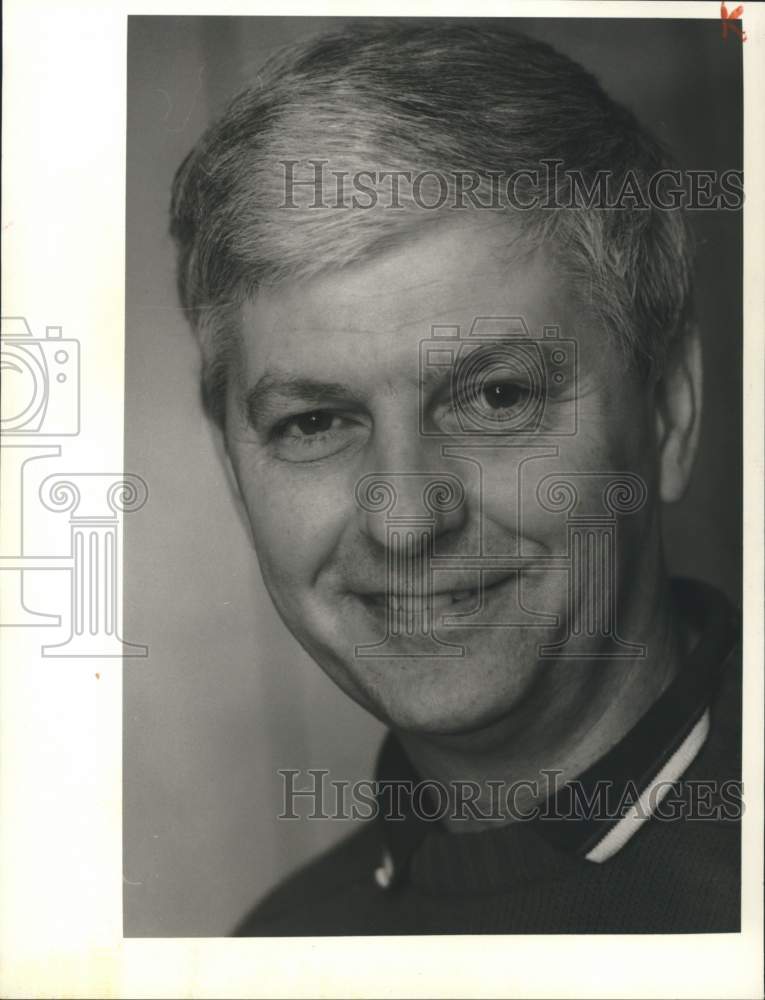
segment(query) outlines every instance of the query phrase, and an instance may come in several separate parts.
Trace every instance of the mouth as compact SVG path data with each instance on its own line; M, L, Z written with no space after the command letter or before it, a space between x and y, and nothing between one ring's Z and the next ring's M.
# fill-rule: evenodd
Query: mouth
M374 593L359 593L355 595L365 608L377 618L385 617L390 622L406 623L408 633L419 622L438 626L440 617L445 614L466 614L477 609L516 574L509 574L488 582L484 581L476 586L425 593L418 593L406 588Z

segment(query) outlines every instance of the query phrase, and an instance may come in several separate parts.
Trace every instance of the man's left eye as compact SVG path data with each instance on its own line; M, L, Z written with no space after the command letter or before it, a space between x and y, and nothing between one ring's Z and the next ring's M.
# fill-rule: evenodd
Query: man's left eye
M449 434L483 430L493 432L520 433L524 428L524 417L533 405L535 397L532 386L516 378L496 377L489 381L459 384L449 399L435 409L432 419L439 433Z
M296 462L309 462L330 456L361 440L366 433L366 428L359 422L334 411L324 410L306 412L283 420L272 430L271 439L275 455L282 460Z
M513 407L525 402L529 394L527 387L507 381L503 381L484 386L482 392L484 400L490 409L501 410Z

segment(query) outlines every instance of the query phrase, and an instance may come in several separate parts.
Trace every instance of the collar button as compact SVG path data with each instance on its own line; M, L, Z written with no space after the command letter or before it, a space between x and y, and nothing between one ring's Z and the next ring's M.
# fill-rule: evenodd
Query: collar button
M395 870L392 856L387 849L383 852L381 865L374 870L374 879L376 884L382 889L387 889L391 886Z

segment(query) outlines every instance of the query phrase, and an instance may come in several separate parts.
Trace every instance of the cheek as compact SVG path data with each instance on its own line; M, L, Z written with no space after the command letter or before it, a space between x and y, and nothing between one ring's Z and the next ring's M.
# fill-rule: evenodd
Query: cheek
M487 450L481 463L483 474L483 514L489 522L551 548L558 548L566 539L565 517L550 511L541 500L551 480L570 483L578 498L578 509L592 513L603 511L603 491L618 474L631 473L643 480L651 497L655 481L652 430L648 421L645 400L630 393L629 398L618 402L602 396L582 401L576 435L565 435L536 444L530 441L519 447Z
M303 588L312 584L334 551L349 516L347 492L333 478L287 466L282 469L270 465L251 472L242 486L257 554L267 584L278 587Z
M645 476L652 464L654 439L647 390L633 378L621 376L582 399L579 408L576 434L559 439L559 469L571 471L607 473L629 472Z

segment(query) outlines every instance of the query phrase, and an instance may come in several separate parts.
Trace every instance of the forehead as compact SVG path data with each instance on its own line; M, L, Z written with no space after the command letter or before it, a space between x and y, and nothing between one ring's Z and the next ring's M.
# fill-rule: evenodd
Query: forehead
M577 338L582 354L603 354L604 334L596 328L592 312L569 290L553 255L543 246L532 251L505 221L441 226L361 264L305 281L263 290L242 309L242 330L245 366L250 379L271 370L336 380L340 370L345 378L389 370L392 378L397 368L416 370L419 342L431 336L433 326L456 326L455 335L466 336L476 317L522 317L532 338L542 338L544 326L559 325L562 336Z

